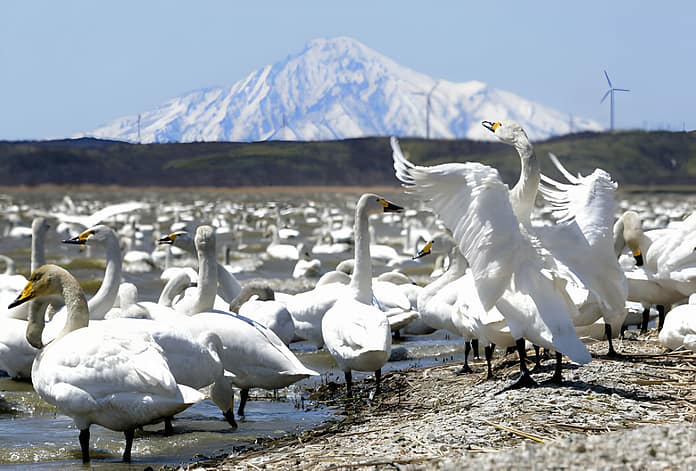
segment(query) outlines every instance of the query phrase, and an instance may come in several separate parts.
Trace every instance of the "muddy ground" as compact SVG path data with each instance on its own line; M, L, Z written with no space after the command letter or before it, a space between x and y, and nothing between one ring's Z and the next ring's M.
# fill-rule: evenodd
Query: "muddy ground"
M318 406L336 408L336 420L317 429L272 440L259 439L256 445L229 455L189 465L187 469L301 469L306 470L355 469L461 469L472 466L476 469L696 469L696 354L689 352L666 352L657 342L656 331L640 336L633 331L633 337L616 342L617 349L625 354L624 358L610 359L599 355L606 352L606 341L589 345L595 357L589 365L580 366L564 361L564 382L560 386L542 383L553 374L553 360L547 358L534 376L541 383L535 388L501 392L519 374L515 353L494 362L495 380L485 380L485 362L474 361L475 374L454 375L458 365L448 363L424 369L416 368L385 374L381 393L374 396L374 379L370 377L358 384L355 400L347 401L343 384L329 383L312 392Z

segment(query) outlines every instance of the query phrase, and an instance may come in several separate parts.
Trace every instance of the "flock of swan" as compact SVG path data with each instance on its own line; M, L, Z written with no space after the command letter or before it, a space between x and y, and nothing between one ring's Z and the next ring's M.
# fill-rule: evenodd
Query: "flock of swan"
M30 232L32 238L30 277L15 274L16 261L2 255L7 272L0 276L0 369L15 379L29 379L39 396L72 419L78 429L83 462L90 461L90 426L94 424L125 433L124 461L130 461L135 429L162 421L167 432L172 433L171 418L193 404L210 399L232 428L236 428L234 401L236 389L240 391L236 415L243 416L250 388L280 389L319 373L305 366L290 347L301 340L328 351L344 375L347 397L353 396L353 371L374 373L376 389L379 393L381 372L390 358L393 338L444 330L465 340L465 361L458 374L470 373L469 352L484 346L488 378L494 377L491 362L496 347L514 348L519 356L520 378L504 389L531 387L537 384L526 362L529 346L555 352L555 370L550 382L562 383L563 356L580 365L592 361L584 337L607 338L610 356L619 356L612 343L636 312L642 329L647 330L653 305L658 313L659 340L667 349L696 349L696 281L696 214L652 229L646 210L621 207L616 200L617 185L606 171L595 169L586 176L570 174L555 156L550 156L564 182L541 174L533 145L517 122L483 122L484 127L518 152L521 165L519 181L510 189L493 168L473 162L420 166L407 160L396 137L391 140L394 173L418 208L404 208L374 193L363 193L354 204L354 216L350 222L342 214L318 213L312 205L292 213L319 228L313 245L292 243L303 235L301 229L283 226L279 207L266 227L248 227L249 218L231 227L219 217L193 228L186 224L169 224L168 231L157 235L154 226L138 225L161 247L168 248L157 301L140 299L138 286L123 281L126 269L149 270L158 265L152 254L137 250L138 232L132 219L115 229L116 220L143 208L143 203L123 203L80 217L57 213L34 216ZM267 258L290 264L293 279L312 279L313 288L293 293L278 291L263 283L243 283L235 276L234 261L218 261L219 241L236 239L238 251L244 244L235 232L269 235L272 242L258 250ZM106 260L100 287L88 300L77 276L58 264L46 263L45 246L51 220L59 220L64 243L103 253ZM377 222L384 227L427 212L431 227L407 225L401 254L390 244L378 243ZM320 256L344 260L323 274ZM427 283L415 284L410 275L432 272ZM447 268L433 271L434 257L449 261ZM532 215L540 210L546 217L545 224ZM374 277L375 263L386 269ZM339 224L322 226L329 219Z

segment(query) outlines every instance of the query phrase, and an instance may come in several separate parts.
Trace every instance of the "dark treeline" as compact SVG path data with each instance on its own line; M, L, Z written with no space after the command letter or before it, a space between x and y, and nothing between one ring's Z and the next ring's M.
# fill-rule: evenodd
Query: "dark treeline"
M363 138L323 142L270 142L252 143L210 142L175 144L137 144L91 139L44 141L0 142L0 185L81 184L136 186L214 186L218 187L328 185L395 185L388 138ZM622 185L696 185L696 133L633 132L576 134L535 143L542 170L552 176L556 175L546 154L553 151L571 171L586 174L598 166L608 171ZM507 182L514 182L519 171L519 162L514 149L501 143L454 140L401 139L402 148L415 163L432 164L453 161L480 161L496 167Z

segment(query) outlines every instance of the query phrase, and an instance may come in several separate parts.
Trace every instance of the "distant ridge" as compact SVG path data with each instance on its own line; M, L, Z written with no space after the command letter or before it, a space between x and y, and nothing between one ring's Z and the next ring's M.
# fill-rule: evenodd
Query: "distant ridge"
M111 141L83 140L0 142L0 185L9 186L49 184L142 187L152 188L199 187L237 188L259 186L397 186L388 137L379 137L303 143L274 141L257 143L209 142L140 145ZM534 142L542 172L552 177L559 176L546 154L553 151L571 172L587 174L599 166L609 172L622 190L628 185L639 185L642 190L681 186L693 192L696 187L696 133L624 131L615 133L577 133ZM430 165L454 161L478 161L496 167L507 184L513 184L519 177L519 159L514 149L499 142L469 140L404 138L400 143L412 162Z
M153 110L141 112L140 142L147 143L213 141L313 141L389 135L424 137L426 126L426 93L438 84L431 97L430 134L433 138L464 138L492 141L493 136L479 125L481 120L513 119L521 123L533 140L574 132L603 130L597 122L563 113L478 81L456 83L436 79L403 66L352 38L338 37L311 40L302 51L254 71L229 87L203 88L172 99ZM115 120L97 129L77 135L138 142L138 113Z

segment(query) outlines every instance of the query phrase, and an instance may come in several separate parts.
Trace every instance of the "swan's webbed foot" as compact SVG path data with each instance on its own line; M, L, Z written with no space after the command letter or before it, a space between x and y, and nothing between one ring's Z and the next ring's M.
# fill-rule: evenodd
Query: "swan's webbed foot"
M520 377L516 382L506 387L497 393L495 395L514 389L529 388L538 386L538 384L532 377L526 365L526 359L525 342L523 338L521 338L516 340L516 349L519 355L520 367Z
M537 387L538 383L533 379L529 371L525 371L527 372L522 372L520 376L517 381L499 391L496 395L511 390L526 388L530 388Z
M223 415L226 420L233 430L235 430L239 427L235 419L235 417L233 409L229 409L223 413Z

